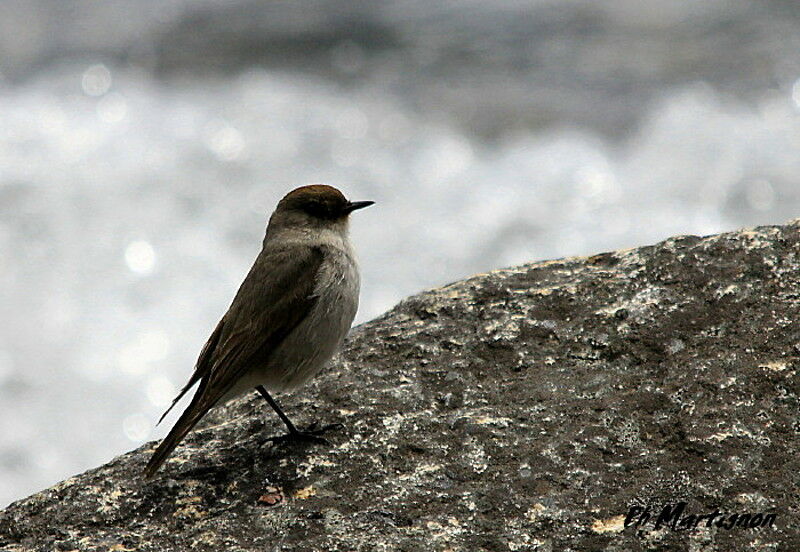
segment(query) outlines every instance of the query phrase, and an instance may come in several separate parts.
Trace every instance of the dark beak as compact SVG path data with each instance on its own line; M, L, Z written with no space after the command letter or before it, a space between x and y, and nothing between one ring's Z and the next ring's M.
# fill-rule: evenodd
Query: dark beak
M348 202L346 205L344 210L345 214L349 214L353 211L367 207L374 204L374 201L359 201L355 202Z

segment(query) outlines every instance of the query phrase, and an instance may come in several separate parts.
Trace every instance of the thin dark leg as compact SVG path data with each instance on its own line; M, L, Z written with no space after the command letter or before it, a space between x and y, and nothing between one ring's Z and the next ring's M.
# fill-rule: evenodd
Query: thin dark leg
M329 445L329 441L319 436L330 430L343 428L342 424L331 424L318 429L316 422L304 431L299 431L280 408L276 402L264 387L260 385L255 387L256 389L277 414L287 427L290 432L286 435L267 439L275 443L290 441L307 441Z
M285 414L263 386L260 385L256 387L257 390L273 409L288 428L289 432L293 434L299 433L295 426Z

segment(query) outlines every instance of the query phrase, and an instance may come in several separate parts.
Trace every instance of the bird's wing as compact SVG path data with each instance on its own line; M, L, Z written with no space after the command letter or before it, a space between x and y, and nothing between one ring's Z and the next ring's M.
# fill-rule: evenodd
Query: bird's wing
M263 364L274 349L307 315L317 300L314 293L318 273L325 255L320 247L297 246L277 248L264 248L239 289L230 307L203 348L192 376L168 410L199 380L200 384L191 402L154 454L145 470L148 477L154 473L180 441L238 380L248 368Z
M211 355L216 348L219 342L225 318L222 318L203 347L196 363L194 372L182 389L159 419L156 425L160 424L167 415L187 392L191 388L210 370L211 366L210 359Z
M245 280L225 317L219 342L209 356L210 371L209 382L222 396L249 368L263 364L276 346L282 342L308 314L318 299L315 290L319 270L325 256L320 247L294 246L266 252L263 259L258 262L260 269L253 268ZM265 270L266 266L274 267L269 271Z

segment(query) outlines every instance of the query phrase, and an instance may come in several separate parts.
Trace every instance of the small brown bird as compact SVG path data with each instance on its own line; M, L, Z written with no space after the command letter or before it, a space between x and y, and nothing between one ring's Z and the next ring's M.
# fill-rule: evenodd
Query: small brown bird
M271 440L300 439L323 441L318 435L334 426L298 431L267 391L286 391L295 389L319 373L342 343L357 310L360 281L357 263L348 238L348 217L351 212L372 205L372 201L349 202L337 188L322 184L296 188L279 202L269 221L262 249L228 309L202 349L192 376L159 421L164 417L193 385L199 385L189 405L166 437L157 448L145 469L146 477L153 476L177 445L211 408L253 389L261 394L288 428L289 434Z

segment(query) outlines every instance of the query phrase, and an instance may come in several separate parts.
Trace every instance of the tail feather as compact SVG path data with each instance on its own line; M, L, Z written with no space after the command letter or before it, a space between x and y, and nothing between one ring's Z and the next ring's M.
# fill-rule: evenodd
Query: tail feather
M149 478L153 476L181 441L203 417L210 409L213 405L201 400L202 390L202 386L197 392L191 403L183 413L168 434L155 450L144 471L145 478Z
M193 376L189 381L182 389L179 394L175 397L170 405L165 412L163 412L156 425L159 425L174 407L183 397L196 382L198 380Z
M204 346L197 361L194 372L189 380L159 419L156 425L159 425L168 414L193 385L202 379L204 375L209 367L210 358L218 344L222 334L222 330L225 320L223 317Z

